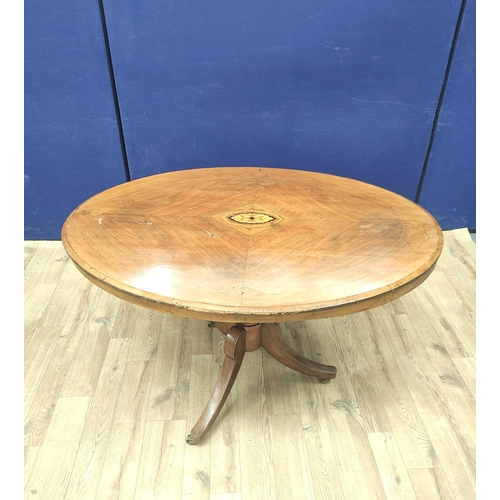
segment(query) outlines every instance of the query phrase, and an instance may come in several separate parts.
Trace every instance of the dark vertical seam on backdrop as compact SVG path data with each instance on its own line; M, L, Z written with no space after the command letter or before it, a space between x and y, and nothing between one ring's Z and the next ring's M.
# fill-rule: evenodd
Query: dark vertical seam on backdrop
M415 198L415 203L419 202L427 169L432 148L435 134L442 106L447 85L452 64L454 54L460 29L465 8L467 0L463 0L461 6L458 17L455 31L451 46L450 52L443 82L440 93L429 141L423 165L420 179Z
M112 60L109 40L104 8L103 0L98 0L105 45L106 53L111 84L114 104L119 133L122 154L125 170L126 180L130 182L131 178L126 148L125 140L117 91L115 77Z

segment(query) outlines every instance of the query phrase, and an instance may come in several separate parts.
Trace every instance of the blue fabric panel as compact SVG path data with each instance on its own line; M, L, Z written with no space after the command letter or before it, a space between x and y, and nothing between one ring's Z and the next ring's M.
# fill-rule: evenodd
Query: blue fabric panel
M369 0L349 1L315 0L256 0L245 2L230 0L138 1L104 0L106 16L131 176L135 178L163 171L218 165L259 165L313 170L353 177L385 187L415 199L460 8L459 0Z
M419 203L432 213L439 222L443 229L467 228L476 230L476 110L475 99L476 91L475 58L476 48L475 41L476 35L475 0L468 0L464 12L442 105Z
M65 219L74 208L88 197L106 188L126 180L103 34L98 2L93 0L40 2L27 0L25 4L25 239L59 239L62 225Z

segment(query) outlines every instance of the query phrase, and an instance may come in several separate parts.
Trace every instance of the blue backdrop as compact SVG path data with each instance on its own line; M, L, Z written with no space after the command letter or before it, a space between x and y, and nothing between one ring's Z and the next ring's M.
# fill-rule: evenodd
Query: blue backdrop
M465 8L451 68L433 140L419 203L432 213L443 226L451 228L462 227L476 228L476 142L475 97L476 93L475 56L476 21L475 12L475 2L468 1Z
M58 239L63 220L83 199L115 183L163 171L221 165L259 165L314 170L352 177L391 189L420 202L436 216L444 229L475 226L474 170L473 87L475 46L473 35L475 3L452 0L351 1L313 0L235 2L227 0L144 1L87 0L74 6L57 0L48 7L29 0L26 6L26 239ZM465 14L454 45L460 13L465 5ZM459 143L469 154L457 152L454 143Z
M111 81L98 2L93 0L38 2L34 0L25 1L25 239L60 239L60 230L65 219L76 206L100 190L125 181L126 177L113 98Z

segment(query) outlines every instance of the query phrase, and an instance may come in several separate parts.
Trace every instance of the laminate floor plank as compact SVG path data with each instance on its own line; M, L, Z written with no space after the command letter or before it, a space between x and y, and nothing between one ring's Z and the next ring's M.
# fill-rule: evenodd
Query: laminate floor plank
M27 267L37 250L39 243L37 240L25 240L24 243L24 270Z
M322 321L308 322L310 334L308 338L314 345L311 350L316 356L322 352L330 352L332 344L336 346L336 358L339 362L325 361L321 355L317 357L317 361L337 365L343 372L342 377L335 379L334 383L338 386L338 380L344 380L348 388L347 397L340 398L333 404L343 408L350 408L351 413L356 416L366 432L391 432L392 428L386 410L380 403L380 394L371 372L370 367L362 347L357 341L357 335L363 335L364 331L356 331L351 317L345 317L328 319Z
M93 396L97 385L112 334L113 323L119 304L117 300L99 288L93 286L86 301L88 308L84 311L85 315L84 321L82 326L83 332L78 343L73 360L66 376L65 382L61 392L61 397L88 396Z
M438 466L437 457L431 441L402 373L391 348L391 341L392 335L384 333L377 323L377 316L375 312L369 311L365 313L353 316L353 321L356 326L356 331L365 333L358 335L358 342L362 347L369 362L373 379L379 390L380 402L385 408L391 424L392 432L395 437L407 468L425 468Z
M96 287L92 285L85 287L83 282L78 293L66 300L59 296L59 300L51 303L53 308L59 308L62 302L64 309L70 309L69 304L72 304L71 312L65 315L65 326L40 328L36 332L32 342L27 343L25 351L25 395L26 411L30 410L32 416L35 412L31 407L35 393L38 400L34 405L40 409L46 424L47 422L46 416L50 414L59 396L69 368L74 359L75 351L83 331L88 307L90 303L89 296ZM32 378L33 374L38 377L39 383L35 382ZM25 415L25 419L29 421L34 417ZM33 358L34 354L38 358Z
M444 473L442 469L409 469L408 473L418 500L457 500L451 489Z
M342 435L332 435L327 420L327 412L324 407L324 399L333 383L324 385L314 381L308 380L304 376L302 380L296 384L306 451L313 480L314 494L310 498L334 500L342 500L346 497L343 490L343 481L344 472L339 469L340 459L339 454L344 444ZM285 450L289 448L284 446Z
M68 259L66 263L63 257L57 257L60 259L59 268L59 272L50 274L57 276L57 283L58 289L64 290L68 290L74 288L76 284L80 283L84 283L88 281L77 269L69 259L70 258L66 255Z
M312 479L304 441L304 434L300 415L292 414L290 415L270 415L270 422L271 434L273 445L273 458L275 481L278 486L276 498L279 500L288 500L292 498L310 498L314 496L313 479ZM286 442L294 442L294 447L290 450L280 445L281 441Z
M25 498L35 498L39 500L61 500L67 498L66 492L77 454L91 399L90 397L75 397L71 398L59 398L47 433L48 437L41 446L28 477L25 493Z
M451 489L457 500L467 500L476 497L475 473L471 465L475 458L466 450L458 435L456 427L443 419L437 411L436 414L425 416L425 423L435 448L437 454L440 458L443 472Z
M262 354L263 360L263 368L266 396L266 400L268 408L269 414L274 415L285 414L283 415L300 414L300 407L297 401L297 396L296 383L300 377L298 373L285 366L280 363L269 354L263 350Z
M96 498L105 498L109 500L132 500L135 496L138 476L140 459L143 446L150 390L154 367L154 360L147 361L130 361L126 363L122 381L116 405L108 443L96 496Z
M139 307L132 304L126 306L134 311L135 320L133 324L129 323L123 323L123 337L130 337L130 344L129 361L144 361L156 358L158 350L158 345L162 327L163 315L159 312Z
M26 488L29 476L33 468L40 450L40 446L24 446L24 487Z
M139 472L135 495L135 500L147 500L180 499L182 494L183 474L185 447L188 446L185 441L186 429L186 422L182 420L175 420L171 421L150 421L146 423L143 451L139 467Z
M53 352L63 329L58 327L57 329L51 328L47 329L39 328L34 331L32 340L29 345L25 348L24 363L24 382L25 386L24 395L24 415L25 421L28 417L28 413L52 357Z
M135 336L136 325L140 309L138 306L130 307L132 305L120 300L117 304L117 310L113 322L110 338L126 338L130 340Z
M475 358L454 358L453 362L456 366L462 378L466 384L472 397L476 400L476 362Z
M185 319L169 315L164 315L161 330L156 357L155 369L150 396L150 405L147 419L151 421L162 420L187 420L189 385L189 378L192 350L191 352L192 340L191 332L187 331Z
M390 329L391 321L397 324L391 345L402 374L422 415L428 413L432 414L436 408L441 408L443 412L443 418L448 419L458 431L461 437L460 441L466 443L467 450L473 450L475 441L475 422L474 401L464 383L451 375L440 377L429 358L419 339L412 332L412 325L406 317L402 315L391 317L384 315L376 316L382 330ZM454 386L456 390L448 391L445 386Z
M241 500L241 494L237 493L229 493L227 494L211 494L210 496L210 500Z
M219 417L210 430L210 494L233 494L241 492L239 435L238 416L235 396L230 393ZM224 348L225 336L219 333L213 336L212 374L211 379L213 384L210 388L212 391L220 372L224 358Z
M446 309L442 308L438 302L426 287L426 282L420 288L413 291L413 292L393 302L394 310L396 314L406 314L412 323L429 334L434 330L438 340L437 344L447 351L452 358L469 357L474 357L474 352L470 352L468 345L471 342L466 342L460 337L459 333L452 324L452 320L448 315Z
M395 360L400 366L404 379L410 391L438 459L439 466L443 469L457 498L475 498L475 472L476 466L474 422L467 421L467 417L463 418L441 382L438 375L432 369L432 364L427 362L422 350L418 351L418 342L407 334L404 342L393 341L392 345ZM376 317L382 329L387 328L388 316ZM404 334L405 330L399 330L399 334Z
M471 247L457 240L454 235L445 232L445 244L440 258L435 268L442 272L455 290L456 294L460 297L462 301L468 304L469 308L474 309L475 305L476 289L475 285L476 279L476 268L475 264L476 258L476 246L473 242Z
M449 320L449 325L461 341L465 347L465 352L470 355L460 357L474 357L476 348L476 320L475 309L468 308L465 303L460 300L455 291L443 274L441 270L436 270L422 288L422 292L426 294L426 299L430 303L433 310L441 309L445 311ZM439 302L439 307L435 306Z
M24 311L24 340L25 350L28 349L36 329L42 326L43 317L52 296L56 288L57 284L53 283L36 283L33 287L25 304Z
M456 231L447 231L444 233L445 239L445 245L443 249L442 254L435 268L442 271L447 280L454 289L456 294L460 299L471 310L475 310L476 298L476 289L475 285L476 277L476 246L472 241L467 230L464 234L460 229Z
M367 434L356 418L347 412L330 407L324 402L326 420L330 433L330 446L336 447L336 462L335 466L339 469L343 495L345 499L358 498L365 500L386 499L382 481L369 441Z
M67 331L66 328L59 327L42 329L43 332L48 331L50 332L49 338L58 332L59 336L50 352L50 359L43 371L39 368L39 373L43 373L43 377L40 382L30 404L29 409L25 417L25 446L37 446L42 443L48 428L55 407L63 386L66 375L70 365L73 360L75 352L82 330L81 328L74 331Z
M389 316L381 315L377 318L384 330L388 330L391 321L395 324L397 335L393 335L393 351L402 371L415 400L420 393L421 403L417 403L420 408L428 398L434 401L443 401L454 413L456 419L464 422L459 427L467 430L470 437L469 446L473 447L475 442L475 429L476 425L475 404L474 398L451 358L443 355L431 359L428 350L433 354L436 350L426 349L419 336L414 336L414 326L405 315L397 315ZM416 381L424 381L420 386ZM440 364L436 363L436 359L440 360Z
M112 339L109 344L93 398L86 418L78 451L72 471L66 494L67 498L76 498L80 500L96 498L96 493L98 488L111 431L112 424L124 373L129 347L128 339Z
M65 283L65 282L62 278L66 272L67 268L71 274L75 274L70 271L76 271L76 270L71 262L69 257L62 246L58 245L54 248L54 252L50 255L50 259L44 267L38 278L38 282L49 283L57 283L59 287ZM84 279L80 281L86 281Z
M214 326L209 326L209 322L190 318L186 318L186 327L196 341L192 343L192 355L212 354L214 345L214 339L224 337Z
M443 273L445 279L453 290L455 296L463 308L467 310L471 318L468 323L473 325L475 328L476 318L476 310L477 296L474 281L471 280L462 275L447 274L445 269L440 268L439 270Z
M475 414L475 371L474 358L451 357L441 338L435 329L412 321L408 315L404 314L398 314L394 316L396 323L403 320L406 324L405 329L409 331L412 337L417 337L425 349L426 353L436 372L452 397L455 396L463 402L469 410ZM412 306L409 298L406 302L406 309L410 310ZM475 421L475 416L470 414L472 421ZM459 367L464 367L463 372Z
M52 256L56 250L62 248L61 242L53 241L43 241L38 244L36 249L26 266L24 272L24 288L25 302L29 297L35 285L44 282L39 279L45 268L49 263Z
M477 246L472 240L469 233L466 229L459 229L451 231L444 231L445 245L446 250L456 260L451 262L455 264L459 263L461 264L460 268L467 272L468 276L472 279L476 279L476 252ZM444 259L443 264L449 263L449 259Z
M270 417L267 409L261 349L246 354L240 371L233 388L236 403L238 423L240 459L241 494L243 500L257 498L264 500L276 499L279 486L275 481L271 431L270 430ZM275 436L281 442L286 442L279 436Z
M185 449L182 494L182 499L205 500L210 499L210 490L212 486L211 475L211 449L212 441L210 432L201 443L195 446L187 445ZM193 355L190 370L190 379L188 409L188 418L185 438L195 424L205 407L215 384L216 369L214 365L212 354Z
M90 293L90 289L95 286L89 282L78 281L72 289L59 289L57 286L52 295L40 322L40 326L45 327L64 327L72 319L70 315L71 315L75 302L79 301Z
M377 465L387 499L417 500L414 490L395 438L391 433L370 433L368 437Z

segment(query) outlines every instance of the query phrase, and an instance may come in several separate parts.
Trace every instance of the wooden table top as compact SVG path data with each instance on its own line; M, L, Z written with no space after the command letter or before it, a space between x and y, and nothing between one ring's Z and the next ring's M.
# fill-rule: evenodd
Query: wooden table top
M171 172L138 179L109 189L87 200L68 217L62 231L62 241L69 256L88 279L113 294L139 305L178 315L225 322L272 322L306 320L347 314L384 304L414 289L430 274L441 252L444 239L440 227L428 212L402 196L362 182L326 174L294 170L252 167L216 167Z

